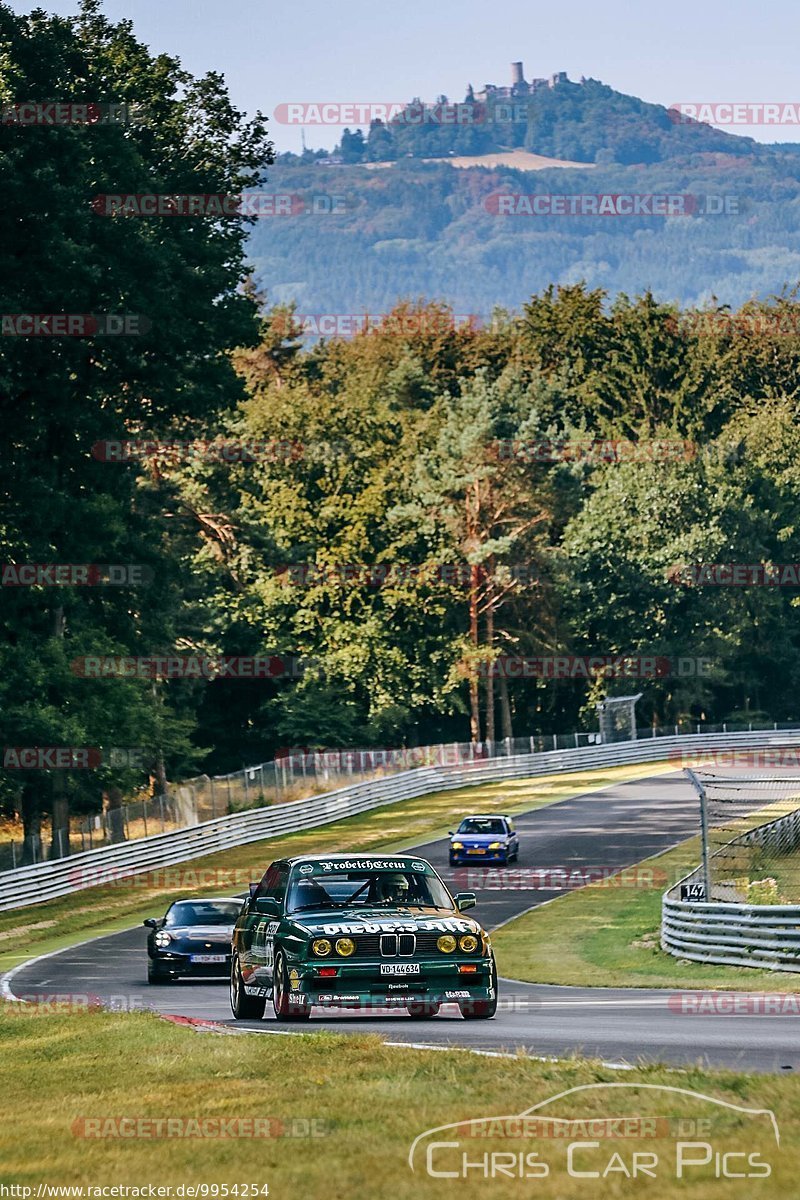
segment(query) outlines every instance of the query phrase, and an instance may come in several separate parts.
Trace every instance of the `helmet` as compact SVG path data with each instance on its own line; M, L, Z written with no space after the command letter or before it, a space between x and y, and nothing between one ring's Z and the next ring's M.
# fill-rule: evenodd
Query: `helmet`
M408 879L404 874L395 872L380 875L377 884L377 888L379 899L385 901L397 901L408 900L410 893L410 887Z

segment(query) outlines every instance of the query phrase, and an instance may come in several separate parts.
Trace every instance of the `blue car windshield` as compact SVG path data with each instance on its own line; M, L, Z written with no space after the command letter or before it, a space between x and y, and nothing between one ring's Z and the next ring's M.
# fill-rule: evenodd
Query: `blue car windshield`
M507 831L504 820L495 818L468 818L463 820L458 830L458 834L483 835L506 835Z

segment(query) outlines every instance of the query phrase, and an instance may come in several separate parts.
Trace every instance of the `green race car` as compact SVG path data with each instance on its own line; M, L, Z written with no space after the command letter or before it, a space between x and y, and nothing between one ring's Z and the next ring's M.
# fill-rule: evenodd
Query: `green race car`
M451 895L431 864L415 856L336 856L287 858L271 864L260 883L251 886L232 935L231 1006L235 1019L262 1019L269 997L278 1020L308 1019L313 1005L365 1009L404 1006L412 1016L435 1017L442 1002L456 1002L465 1018L493 1018L497 1007L497 974L489 937L477 922L461 913L475 904L474 893Z

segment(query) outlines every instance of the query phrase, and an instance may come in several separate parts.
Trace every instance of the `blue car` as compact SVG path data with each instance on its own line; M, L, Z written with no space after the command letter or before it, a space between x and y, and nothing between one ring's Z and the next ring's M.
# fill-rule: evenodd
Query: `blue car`
M449 863L452 867L476 860L504 864L518 860L519 840L512 818L506 815L473 815L463 819L457 831L450 833Z

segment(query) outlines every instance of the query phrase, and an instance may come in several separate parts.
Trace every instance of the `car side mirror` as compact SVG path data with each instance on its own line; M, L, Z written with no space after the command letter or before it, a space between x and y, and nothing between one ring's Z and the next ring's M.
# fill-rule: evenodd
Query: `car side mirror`
M448 831L448 836L452 837L454 834L452 830L450 831Z
M464 892L456 893L455 900L456 906L459 911L463 911L476 906L477 900L475 893Z
M151 919L143 920L143 925L152 929L158 928L159 922L157 919Z
M255 910L264 915L278 917L281 913L281 908L279 902L273 897L260 897L255 900Z

